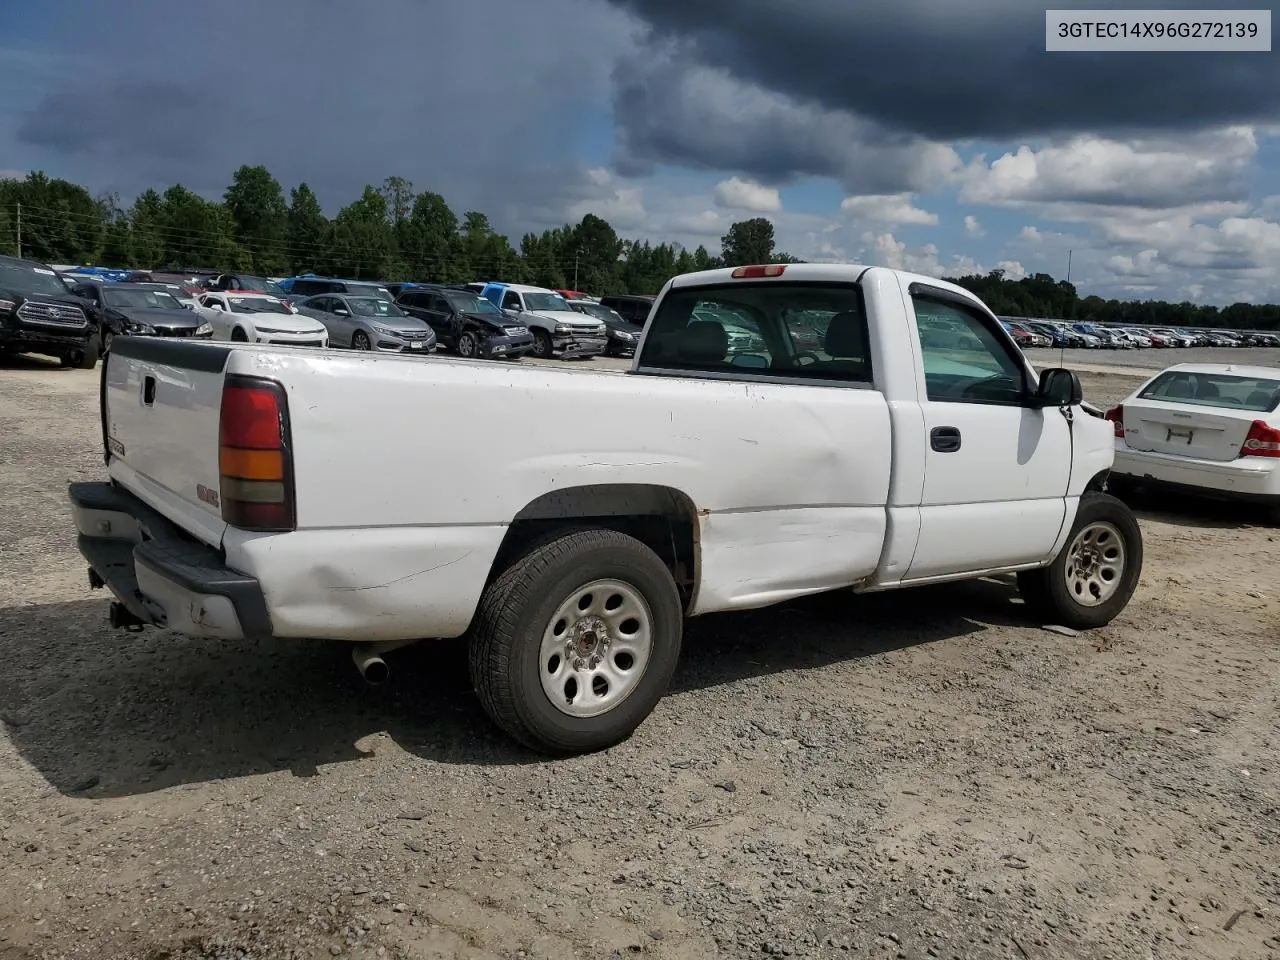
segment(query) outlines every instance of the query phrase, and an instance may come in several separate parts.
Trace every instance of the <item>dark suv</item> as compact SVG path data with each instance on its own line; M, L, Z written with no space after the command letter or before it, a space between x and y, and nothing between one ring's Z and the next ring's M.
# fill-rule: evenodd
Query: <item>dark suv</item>
M55 271L41 263L0 255L0 353L35 353L58 357L63 365L91 369L95 367L102 351L100 331L80 300L69 293L65 284Z
M649 313L656 297L637 295L608 295L600 298L600 304L613 310L624 320L642 327L646 324Z
M497 306L468 290L461 290L438 286L416 285L401 292L396 302L405 313L424 321L435 331L440 343L466 358L515 358L530 352L534 344L534 337L526 326L506 316Z

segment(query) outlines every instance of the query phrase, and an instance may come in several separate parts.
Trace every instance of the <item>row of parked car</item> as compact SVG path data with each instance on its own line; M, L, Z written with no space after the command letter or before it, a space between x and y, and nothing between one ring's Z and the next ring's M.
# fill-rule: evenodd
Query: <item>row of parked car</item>
M652 297L617 295L596 298L579 291L501 282L478 282L456 285L370 282L306 274L285 279L230 273L192 274L57 267L0 256L0 352L39 352L59 357L64 364L92 368L115 336L183 337L428 355L443 347L464 358L513 359L528 355L540 358L585 359L603 355L625 357L633 355L654 301ZM1111 348L1214 346L1280 346L1280 335L1231 331L1102 326L1088 323L1002 318L1001 322L1021 347ZM752 350L760 333L741 326L736 318L715 317L735 351Z
M1108 326L1085 322L1070 324L1062 321L1017 319L1004 317L1000 322L1021 347L1133 349L1138 348L1280 346L1280 335L1231 331L1160 327Z

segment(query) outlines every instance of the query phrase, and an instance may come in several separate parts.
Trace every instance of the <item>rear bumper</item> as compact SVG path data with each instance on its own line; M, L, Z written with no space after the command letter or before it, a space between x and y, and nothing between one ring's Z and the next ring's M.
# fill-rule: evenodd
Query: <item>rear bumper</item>
M227 567L217 550L194 541L132 494L110 483L73 483L67 489L78 534L78 546L93 572L139 622L199 637L264 639L274 634L264 594L259 581Z
M1268 458L1243 458L1231 461L1211 461L1180 457L1158 453L1132 450L1118 440L1112 473L1130 480L1203 496L1269 503L1280 503L1280 460Z

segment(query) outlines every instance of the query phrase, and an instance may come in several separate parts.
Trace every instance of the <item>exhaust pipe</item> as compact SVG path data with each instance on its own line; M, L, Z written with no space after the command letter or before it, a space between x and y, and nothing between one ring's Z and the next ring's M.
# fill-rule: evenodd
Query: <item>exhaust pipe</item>
M122 628L134 632L141 631L147 622L139 618L120 602L116 601L111 604L109 615L109 622L111 627L118 629Z
M380 655L380 651L371 645L353 647L352 656L355 665L365 682L372 686L377 686L386 682L389 677L389 667Z

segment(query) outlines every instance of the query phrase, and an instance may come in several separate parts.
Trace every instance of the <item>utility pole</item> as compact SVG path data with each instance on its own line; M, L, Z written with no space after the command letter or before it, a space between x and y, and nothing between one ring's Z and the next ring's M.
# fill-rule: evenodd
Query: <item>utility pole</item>
M22 204L18 201L16 206L17 214L16 219L17 233L17 258L22 259Z
M577 250L575 250L574 261L573 289L576 291L578 288L578 262L579 254Z
M1066 280L1068 284L1070 283L1072 256L1073 251L1069 249L1068 254L1068 264Z

